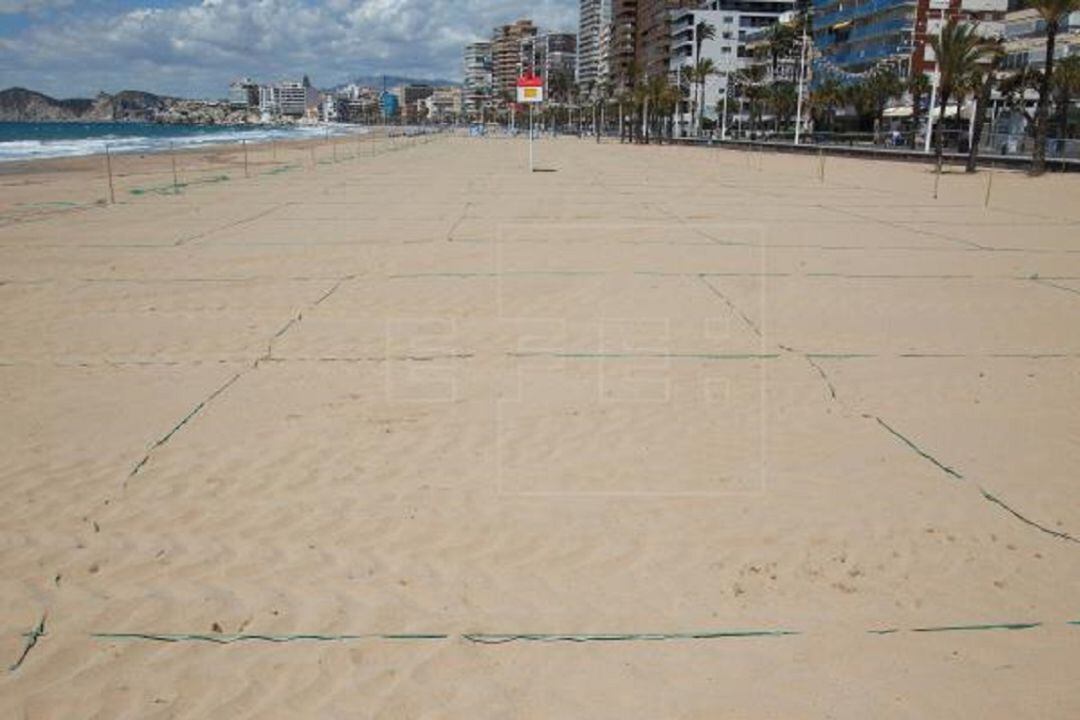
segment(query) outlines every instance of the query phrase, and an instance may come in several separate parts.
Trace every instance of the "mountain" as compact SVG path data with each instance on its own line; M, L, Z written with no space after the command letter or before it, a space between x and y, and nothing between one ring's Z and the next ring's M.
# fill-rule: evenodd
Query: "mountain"
M15 87L0 91L0 122L46 122L50 121L71 122L154 122L176 124L239 124L259 122L258 114L244 109L234 110L224 103L180 99L139 91L126 90L114 94L100 93L95 99L56 99L35 91Z
M176 101L172 99L138 91L124 91L111 95L102 93L93 99L56 99L38 92L22 88L15 87L0 91L0 121L18 122L57 121L86 121L91 122L114 121L150 121L169 109Z

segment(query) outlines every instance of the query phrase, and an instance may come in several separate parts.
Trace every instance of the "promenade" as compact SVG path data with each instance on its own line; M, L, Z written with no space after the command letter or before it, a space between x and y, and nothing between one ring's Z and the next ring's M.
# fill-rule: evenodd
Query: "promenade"
M35 718L947 718L1078 717L1080 538L1080 209L1076 177L945 173L906 163L542 139L530 175L525 141L445 136L320 149L254 149L246 170L234 149L198 182L172 184L167 157L127 160L110 205L97 158L71 173L30 169L1 176L8 199L0 207L0 608L0 716Z

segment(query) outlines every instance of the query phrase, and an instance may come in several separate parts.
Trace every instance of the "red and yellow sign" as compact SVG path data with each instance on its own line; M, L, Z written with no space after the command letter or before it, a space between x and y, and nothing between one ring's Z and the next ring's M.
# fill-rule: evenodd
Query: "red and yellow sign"
M541 103L544 99L544 86L542 78L530 74L519 77L517 84L517 101L520 103Z

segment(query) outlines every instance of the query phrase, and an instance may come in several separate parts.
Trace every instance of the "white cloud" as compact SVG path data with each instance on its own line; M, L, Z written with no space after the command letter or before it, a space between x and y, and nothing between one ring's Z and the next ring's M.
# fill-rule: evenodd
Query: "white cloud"
M0 14L38 13L44 10L69 7L74 5L75 0L0 0Z
M34 24L0 48L0 86L19 84L59 94L84 94L102 87L111 91L128 87L186 95L222 96L229 79L240 74L271 79L309 73L317 84L331 85L361 74L388 73L451 78L460 77L462 45L473 39L489 36L493 26L526 16L550 29L573 30L577 21L578 0L325 0L315 3L299 0L204 0L174 8L138 9L116 14L71 10Z

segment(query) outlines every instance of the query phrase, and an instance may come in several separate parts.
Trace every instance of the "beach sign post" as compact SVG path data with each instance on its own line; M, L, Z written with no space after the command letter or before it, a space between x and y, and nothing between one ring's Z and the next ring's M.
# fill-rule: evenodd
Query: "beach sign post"
M534 106L544 101L544 88L543 79L530 73L519 77L517 84L517 103L529 105L529 173L534 172Z

